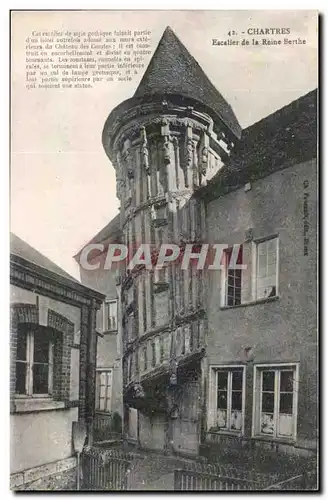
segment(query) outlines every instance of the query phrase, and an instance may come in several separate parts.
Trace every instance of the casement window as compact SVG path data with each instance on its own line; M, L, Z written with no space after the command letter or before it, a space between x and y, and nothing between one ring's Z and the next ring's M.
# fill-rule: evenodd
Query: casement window
M96 376L96 410L100 411L109 412L111 411L112 387L112 369L97 369Z
M288 365L266 366L255 366L254 381L255 379L254 390L253 429L253 435L281 438L296 439L296 433L297 409L298 375L298 365Z
M240 267L243 263L243 245L237 245L234 247L230 247L224 250L223 255L223 268L222 273L223 281L222 285L223 294L222 301L222 306L235 306L241 304L242 284L242 269L236 269L235 267Z
M214 378L215 406L213 409L213 417L212 426L220 431L227 431L239 433L243 432L244 410L245 388L244 371L244 367L220 367L212 370L212 378Z
M255 295L255 300L278 296L278 238L274 237L266 240L255 243L256 247L256 272Z
M104 303L104 331L116 331L117 329L117 300L109 300Z
M44 396L51 395L52 391L53 375L53 342L49 338L43 329L36 329L33 331L23 331L19 332L17 337L16 368L16 385L15 389L16 395L24 396Z

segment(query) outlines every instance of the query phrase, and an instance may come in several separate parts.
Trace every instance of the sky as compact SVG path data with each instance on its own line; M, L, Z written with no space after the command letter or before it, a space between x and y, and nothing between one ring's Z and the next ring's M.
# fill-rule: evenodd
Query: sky
M11 230L74 276L78 277L78 268L72 256L116 215L119 204L116 198L115 172L102 147L101 136L104 123L111 110L122 101L132 96L141 78L142 72L131 82L101 84L90 90L25 89L25 40L33 31L60 30L110 31L132 29L151 30L152 54L165 29L169 25L202 67L206 74L233 108L243 129L317 87L317 21L315 11L101 11L40 11L35 12L14 12L12 16L11 92ZM252 47L212 46L212 38L227 39L229 30L240 32L252 28L291 28L290 38L306 38L306 45L293 45ZM150 56L145 61L147 67Z

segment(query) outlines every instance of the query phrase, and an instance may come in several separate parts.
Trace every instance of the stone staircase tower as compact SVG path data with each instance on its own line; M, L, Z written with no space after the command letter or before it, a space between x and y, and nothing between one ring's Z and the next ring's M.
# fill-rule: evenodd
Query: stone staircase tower
M167 27L133 97L123 102L110 113L103 130L103 146L116 171L117 195L121 203L120 216L124 243L134 252L141 244L148 243L157 249L163 243L175 243L183 247L188 243L196 244L206 240L206 217L203 202L195 194L229 159L232 148L240 136L241 130L233 111L171 29ZM142 268L129 272L125 263L121 270L120 283L123 340L123 389L125 409L126 430L129 434L129 408L138 409L138 442L144 447L197 454L202 422L200 416L204 412L206 404L202 382L206 367L206 296L203 272L192 265L184 272L177 263L160 270L149 270Z

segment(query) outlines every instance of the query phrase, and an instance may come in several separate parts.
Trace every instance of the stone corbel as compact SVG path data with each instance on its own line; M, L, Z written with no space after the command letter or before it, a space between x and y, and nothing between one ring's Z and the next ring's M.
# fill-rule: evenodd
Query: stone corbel
M145 392L141 383L137 382L133 385L134 397L137 398L143 399L146 397Z
M199 172L201 176L206 176L207 171L208 167L209 153L209 138L207 134L203 134L201 145L200 147Z

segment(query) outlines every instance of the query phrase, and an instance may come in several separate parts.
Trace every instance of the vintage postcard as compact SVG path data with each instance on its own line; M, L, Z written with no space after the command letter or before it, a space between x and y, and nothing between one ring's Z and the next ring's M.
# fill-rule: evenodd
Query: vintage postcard
M12 490L194 491L287 491L318 490L319 411L318 406L318 164L318 12L302 10L215 11L36 11L12 10L11 15L11 105L10 404L10 486Z

